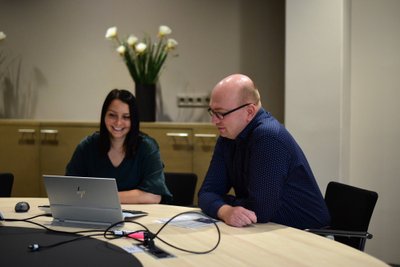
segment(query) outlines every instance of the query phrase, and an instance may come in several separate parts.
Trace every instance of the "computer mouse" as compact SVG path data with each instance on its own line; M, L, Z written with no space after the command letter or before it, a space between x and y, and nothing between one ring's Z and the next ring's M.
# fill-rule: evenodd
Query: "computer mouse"
M27 212L30 208L30 206L28 202L22 201L20 202L18 202L15 206L15 211L18 212Z

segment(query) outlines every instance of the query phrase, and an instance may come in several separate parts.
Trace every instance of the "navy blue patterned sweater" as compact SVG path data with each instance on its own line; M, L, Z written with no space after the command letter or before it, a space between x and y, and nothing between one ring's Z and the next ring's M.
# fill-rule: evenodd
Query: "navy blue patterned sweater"
M225 204L236 206L242 206L255 212L259 223L273 222L301 229L310 228L317 228L329 225L330 217L323 198L304 153L291 135L272 115L261 108L256 116L238 136L235 140L219 137L214 152L207 174L198 195L200 208L207 214L215 218L220 207ZM235 196L228 195L230 188L234 188Z

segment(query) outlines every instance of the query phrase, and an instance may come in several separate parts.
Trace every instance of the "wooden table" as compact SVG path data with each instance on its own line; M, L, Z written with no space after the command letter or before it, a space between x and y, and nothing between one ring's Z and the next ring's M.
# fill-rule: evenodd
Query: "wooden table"
M221 243L211 254L198 255L180 251L169 247L156 239L156 245L173 254L175 258L157 259L144 252L135 253L136 257L142 262L143 266L257 266L364 266L389 266L383 262L365 253L329 239L310 233L296 229L272 223L262 224L256 224L252 226L243 228L234 228L220 222L218 223L221 233ZM189 229L173 226L168 226L160 233L160 237L176 246L198 251L207 250L213 247L217 239L217 231L213 226L196 229ZM26 218L33 215L44 213L36 206L49 204L47 198L0 198L0 211L5 218ZM146 211L149 215L136 220L155 232L163 225L156 220L164 218L169 218L181 212L192 210L196 211L199 209L174 206L160 205L123 205L123 208ZM31 207L29 213L14 213L14 205L19 201L27 201ZM134 241L130 239L123 238L107 241L120 247L131 247ZM2 225L32 227L28 223L2 222ZM134 224L124 224L124 229L137 230L142 229ZM39 217L34 222L43 223L48 223L51 218ZM75 230L63 227L63 230Z

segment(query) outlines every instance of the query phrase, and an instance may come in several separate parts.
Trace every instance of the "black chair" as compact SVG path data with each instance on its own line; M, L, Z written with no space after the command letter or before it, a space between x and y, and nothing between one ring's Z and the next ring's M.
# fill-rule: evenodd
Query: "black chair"
M307 231L326 236L333 236L335 240L342 243L363 251L365 246L366 239L371 239L373 236L368 231L370 220L379 195L375 192L332 181L328 184L325 195L325 200L331 216L331 225L329 228L319 229L305 229Z
M11 195L14 179L14 177L12 173L0 173L0 197L10 197Z
M166 203L166 204L182 206L193 206L194 197L197 181L197 175L193 173L179 173L165 172L165 178L166 184L168 188L173 195L173 200Z

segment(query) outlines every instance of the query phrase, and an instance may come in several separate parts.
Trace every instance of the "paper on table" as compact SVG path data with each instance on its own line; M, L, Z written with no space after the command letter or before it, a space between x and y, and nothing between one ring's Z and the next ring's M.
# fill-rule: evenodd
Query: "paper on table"
M205 216L205 215L198 214L192 213L194 214L187 214L179 216L173 219L169 224L174 226L193 229L194 228L198 228L202 227L211 226L213 222L218 222L218 220L213 219ZM158 220L155 222L161 223L165 223L171 218L163 218Z
M129 253L133 253L144 252L143 249L136 245L133 245L129 246L124 246L123 249Z

